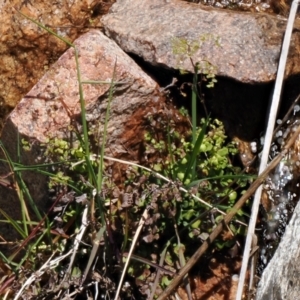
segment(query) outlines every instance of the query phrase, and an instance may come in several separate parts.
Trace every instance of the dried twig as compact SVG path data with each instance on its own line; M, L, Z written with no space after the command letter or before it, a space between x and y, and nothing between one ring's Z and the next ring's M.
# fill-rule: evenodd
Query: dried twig
M294 133L282 152L275 157L269 165L255 181L251 185L247 191L239 200L234 206L231 210L217 226L214 230L210 235L198 249L186 264L175 277L169 285L157 299L157 300L161 300L165 299L173 293L184 277L191 269L208 248L210 245L232 219L240 208L243 206L248 199L256 190L263 182L267 176L287 154L289 149L294 143L300 133L300 127L298 127L295 133Z
M134 236L130 250L124 267L123 270L116 294L114 299L117 300L118 300L119 296L122 286L125 275L134 249L138 238L141 231L145 222L148 218L148 212L150 207L147 207L144 212L139 222L138 227Z
M281 53L275 85L269 116L268 124L265 136L265 140L259 169L259 174L261 174L266 167L268 162L271 143L279 105L286 64L289 48L290 43L299 0L294 0L291 9L283 42ZM259 186L256 191L252 207L251 216L249 223L243 257L242 265L240 273L240 278L237 291L236 300L242 299L242 297L246 275L253 237L255 233L255 229L259 207L261 199L262 190L262 186Z
M73 250L71 250L65 254L58 257L52 260L51 261L52 257L57 253L54 252L51 256L46 262L38 271L33 273L26 281L18 292L14 299L15 300L19 299L22 294L23 291L35 281L38 279L42 278L41 277L47 270L56 268L60 262L70 255L72 255L71 254Z
M77 252L80 244L83 237L88 224L88 218L87 220L88 210L88 206L86 205L84 210L83 212L81 226L79 231L74 241L74 246L72 250L72 256L69 264L68 269L65 274L65 276L62 282L63 282L68 279L71 273L72 268Z
M93 246L88 262L86 266L82 280L81 285L82 286L88 275L92 266L93 262L94 262L98 252L102 238L103 238L106 228L106 226L102 226L104 227L101 227L93 241Z
M156 172L151 169L133 162L123 160L107 156L104 155L103 158L110 161L113 161L128 165L134 166L142 169L147 171L151 173L158 178L163 180L173 185L177 186L176 183L164 176ZM189 192L188 190L180 186L181 187L178 187L181 192L188 193L191 197L200 202L207 207L225 216L227 214L226 213L214 206L210 204L194 194ZM85 160L82 160L72 164L71 168L72 168L80 164L85 162ZM98 155L93 154L90 158L92 160L98 159L101 157ZM246 226L248 225L240 221L236 222L242 225Z

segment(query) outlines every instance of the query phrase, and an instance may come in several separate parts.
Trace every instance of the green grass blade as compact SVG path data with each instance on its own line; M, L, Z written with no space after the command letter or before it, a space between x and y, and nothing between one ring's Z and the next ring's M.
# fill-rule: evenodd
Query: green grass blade
M36 248L41 241L45 236L47 233L48 235L48 230L46 229L36 241L31 245L30 246L23 257L22 256L22 260L18 263L17 268L18 270L22 266L29 256L30 255L32 254L32 249Z
M42 218L42 217L34 201L31 196L29 191L25 183L22 178L21 174L17 174L19 184L22 191L22 194L26 194L25 195L31 207L35 214L38 218L40 221Z
M249 180L257 178L257 175L222 175L220 176L207 177L197 180L196 180L190 183L186 186L186 188L190 188L195 186L204 181L218 180L223 179L236 179L245 180Z
M26 232L19 226L17 222L13 219L4 211L0 208L0 212L8 221L14 228L22 237L24 239L26 238L28 234L26 234Z
M168 120L167 127L167 142L168 152L170 159L170 163L168 167L170 175L169 175L173 180L175 179L174 174L174 170L172 166L174 166L174 156L172 148L172 144L170 130L170 125Z
M191 157L189 160L188 165L185 171L183 182L184 183L190 173L191 171L192 173L192 177L191 175L192 181L195 177L196 161L197 155L198 155L200 151L200 147L203 141L206 131L207 127L209 123L209 118L207 118L203 126L202 127L200 132L195 142L194 144L193 142L193 149Z
M107 104L105 120L104 125L103 135L101 148L100 161L98 169L98 176L97 187L98 191L100 191L102 187L102 180L103 180L102 176L104 168L104 154L106 141L107 135L107 130L108 122L110 114L110 105L113 98L114 89L115 85L115 80L116 72L117 60L114 65L114 68L109 91L108 104Z
M52 35L56 37L67 44L68 46L73 47L75 46L68 40L59 35L55 32L49 28L45 26L41 23L31 18L19 10L18 11L21 15L35 24L39 27L42 28L46 31Z
M196 64L194 67L194 71L192 89L192 130L193 144L195 144L196 140L197 121L197 113L198 115L197 108L197 97L198 93L197 89L198 81L198 68Z
M27 220L30 221L28 212L24 198L22 188L19 188L19 174L14 171L14 164L15 164L10 157L2 142L0 140L0 146L4 154L6 159L6 163L8 163L9 167L13 172L16 185L16 192L18 195L21 207L21 214L23 222L22 222L24 229L23 227L22 233L23 231L25 236L27 236L28 235ZM17 136L17 137L17 157L19 161L20 159L19 138L19 136ZM20 227L16 228L15 223L11 223L15 230L20 233ZM8 220L13 220L6 214L5 218Z

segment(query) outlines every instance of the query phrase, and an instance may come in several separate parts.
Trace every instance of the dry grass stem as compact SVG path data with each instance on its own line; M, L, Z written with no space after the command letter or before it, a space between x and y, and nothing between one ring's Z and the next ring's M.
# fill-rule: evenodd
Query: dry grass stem
M287 154L289 150L296 140L300 133L300 127L298 127L296 131L291 138L284 148L282 152L275 157L269 165L255 181L251 185L247 191L238 201L231 210L217 226L207 239L203 243L194 254L187 263L180 271L175 277L169 285L157 299L158 300L163 300L172 294L183 279L185 275L189 272L194 265L204 253L226 226L230 222L237 212L243 206L250 196L252 196L259 186L263 183L267 176L279 163Z

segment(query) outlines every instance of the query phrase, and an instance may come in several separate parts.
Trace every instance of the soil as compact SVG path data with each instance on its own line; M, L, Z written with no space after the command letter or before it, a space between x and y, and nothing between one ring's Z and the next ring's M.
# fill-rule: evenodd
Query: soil
M215 253L209 261L207 267L199 266L202 270L199 270L199 275L193 276L190 280L192 289L192 293L193 299L202 300L234 300L235 298L238 282L238 274L240 269L241 263L241 257L239 256L231 258L223 254L219 254ZM188 297L184 288L180 287L178 290L178 293L182 300L188 300ZM206 264L203 262L204 266Z

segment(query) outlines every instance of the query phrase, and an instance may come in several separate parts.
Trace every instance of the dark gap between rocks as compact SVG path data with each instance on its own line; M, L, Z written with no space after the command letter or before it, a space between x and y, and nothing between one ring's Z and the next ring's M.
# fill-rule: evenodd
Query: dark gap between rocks
M213 118L218 118L223 122L230 137L237 137L246 141L251 141L260 137L264 133L268 118L267 113L274 87L274 82L252 84L239 82L231 78L218 76L218 81L213 88L207 88L204 80L200 87L200 92L204 99L207 110L211 113ZM193 79L193 74L182 74L177 70L169 68L161 64L153 65L134 54L130 54L137 64L151 77L157 82L162 89L166 87L170 99L179 107L183 106L189 110L191 109L191 86ZM279 118L283 117L286 112L300 91L300 86L296 85L300 80L299 75L288 79L283 89L281 108L280 107ZM198 105L199 113L200 117L205 116L202 105ZM173 85L172 82L175 77L177 81Z

